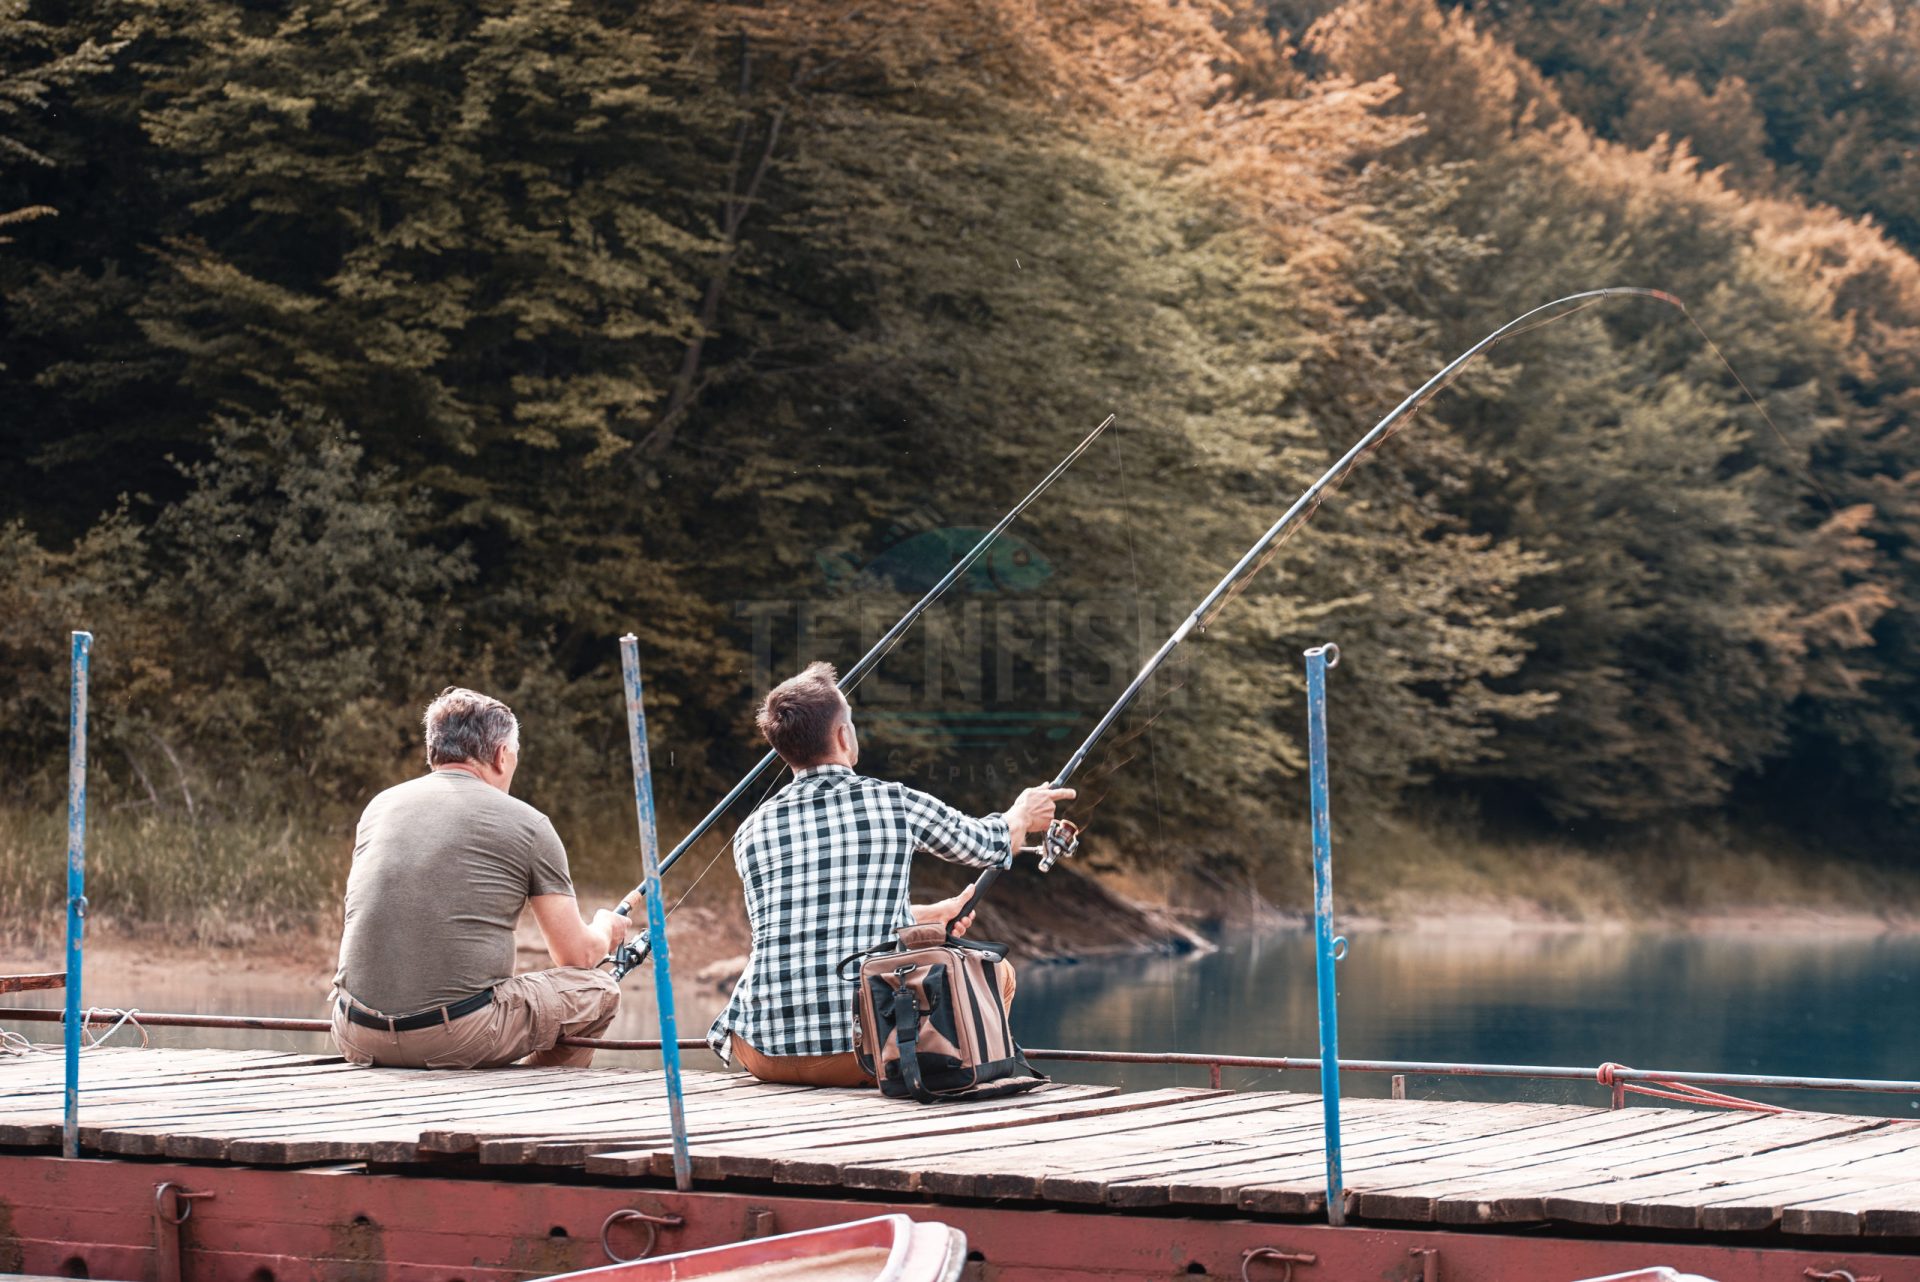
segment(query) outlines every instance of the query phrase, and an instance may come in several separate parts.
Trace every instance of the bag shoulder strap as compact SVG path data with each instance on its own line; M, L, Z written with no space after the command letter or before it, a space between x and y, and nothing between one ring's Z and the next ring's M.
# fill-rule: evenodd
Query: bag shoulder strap
M917 1041L921 1020L920 1012L912 989L907 984L900 984L894 991L893 1005L894 1029L902 1082L917 1101L923 1104L931 1104L938 1098L925 1086L917 1055Z
M856 984L859 980L858 968L867 958L882 953L895 950L897 946L894 940L886 940L846 956L835 965L835 971L843 981Z

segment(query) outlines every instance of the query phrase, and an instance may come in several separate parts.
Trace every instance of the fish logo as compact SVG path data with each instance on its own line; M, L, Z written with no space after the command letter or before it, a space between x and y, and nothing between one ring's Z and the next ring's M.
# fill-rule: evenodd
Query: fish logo
M985 529L969 527L943 527L918 532L895 542L865 564L845 549L817 553L815 561L829 585L844 590L889 590L902 593L925 594L989 533ZM1024 539L1002 532L954 585L967 591L1020 593L1036 589L1054 572L1049 560Z

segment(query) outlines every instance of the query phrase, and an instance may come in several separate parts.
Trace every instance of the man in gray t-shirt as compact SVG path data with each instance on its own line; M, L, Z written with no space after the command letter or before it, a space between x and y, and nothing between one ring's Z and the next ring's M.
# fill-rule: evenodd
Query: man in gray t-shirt
M627 919L605 910L581 921L562 843L547 816L507 793L518 759L518 722L504 704L469 690L450 687L430 705L424 718L430 773L382 792L368 805L358 825L331 1013L334 1041L352 1063L429 1068L492 1067L525 1058L529 1064L585 1066L592 1051L555 1045L561 1036L598 1036L612 1022L619 988L610 975L592 967L625 939ZM557 968L514 977L514 925L530 905Z

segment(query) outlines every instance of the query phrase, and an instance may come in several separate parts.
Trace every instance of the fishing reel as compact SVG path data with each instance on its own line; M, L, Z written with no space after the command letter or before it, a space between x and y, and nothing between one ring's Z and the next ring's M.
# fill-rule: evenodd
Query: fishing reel
M1075 855L1080 843L1081 831L1078 825L1067 819L1057 818L1050 822L1041 845L1023 848L1023 853L1035 853L1041 856L1037 866L1040 872L1048 872L1058 859Z
M601 964L612 963L611 975L617 982L645 962L651 951L651 942L648 930L638 927L630 933L628 938L617 947ZM623 902L615 911L620 916L629 916L631 906Z

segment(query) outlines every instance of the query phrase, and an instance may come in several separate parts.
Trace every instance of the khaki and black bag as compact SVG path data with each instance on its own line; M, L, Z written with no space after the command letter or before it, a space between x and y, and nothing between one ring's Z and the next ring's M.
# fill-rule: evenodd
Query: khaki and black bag
M904 927L896 932L896 941L843 960L841 975L858 983L855 1020L855 1053L862 1068L873 1075L884 1095L927 1102L991 1098L1030 1090L1049 1081L1032 1068L1013 1039L995 968L1005 964L1005 945L962 941L949 937L945 926L935 923Z

